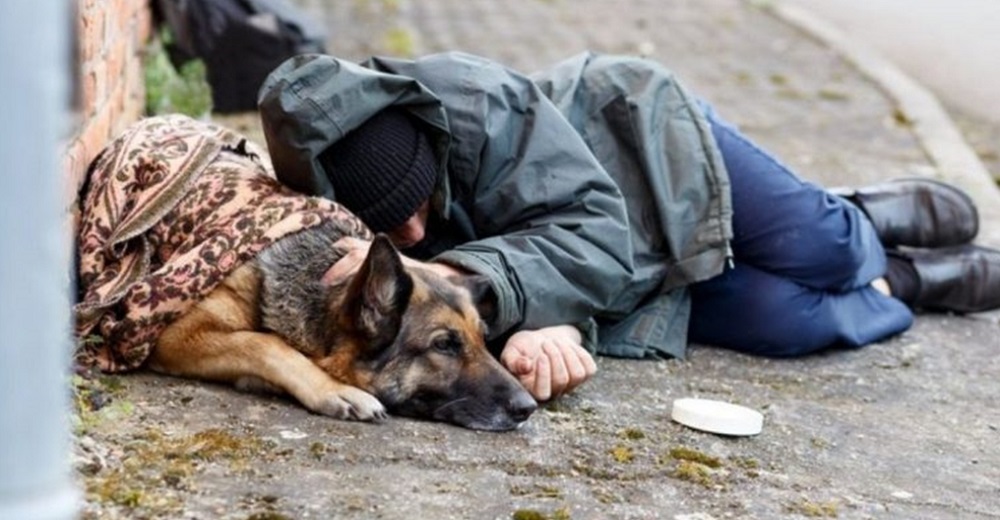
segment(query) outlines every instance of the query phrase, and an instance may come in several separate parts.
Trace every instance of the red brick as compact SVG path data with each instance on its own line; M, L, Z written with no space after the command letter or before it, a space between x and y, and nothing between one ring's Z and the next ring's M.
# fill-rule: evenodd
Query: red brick
M91 62L98 59L102 56L103 48L105 19L103 11L99 10L90 10L83 13L81 17L81 54L84 58L85 62Z
M96 56L96 51L95 47L88 38L89 30L89 24L93 22L88 22L86 16L80 15L77 20L77 34L80 62L85 63L92 61Z
M77 115L81 119L75 137L67 144L63 157L66 200L75 196L89 163L115 135L143 114L145 102L141 56L152 34L153 26L149 2L144 0L75 0L77 5L77 21L80 55L81 106Z
M87 62L93 58L93 50L87 44L85 36L87 32L87 29L84 16L78 14L76 21L76 31L75 36L77 40L77 44L80 62L83 63Z
M152 14L150 8L144 2L137 12L135 32L136 39L134 40L139 43L136 48L140 50L144 48L151 38L153 33L153 29Z
M111 136L116 134L119 128L119 121L121 110L121 96L124 91L124 85L119 84L111 91L108 102L104 109L105 111L108 122L108 135Z
M126 54L127 46L119 43L108 49L105 62L106 66L107 82L109 90L114 91L118 85L125 82L124 69L124 63L126 59Z
M107 82L108 79L106 69L106 65L102 60L98 60L90 64L90 73L92 73L95 80L94 98L94 102L92 114L102 108L107 101L110 87Z
M132 12L133 6L131 1L127 0L105 0L107 8L118 15L119 22L117 27L122 28L122 20L130 20L132 17Z
M141 118L145 115L145 99L144 94L140 88L137 92L131 92L126 102L125 116L131 121L135 121Z
M88 163L98 154L109 141L111 124L109 111L102 110L85 125L80 136L83 143L83 157L85 162Z
M137 57L133 57L129 62L126 71L127 84L126 103L124 117L134 120L138 118L143 114L145 103L145 93L142 74L141 62Z
M114 22L113 26L115 31L118 35L124 35L131 32L130 25L131 27L133 16L132 10L129 5L131 1L113 0L106 0L106 7L110 12L114 13Z
M105 25L105 30L102 36L102 49L105 55L114 48L121 39L121 32L118 25L120 14L109 8L105 5L104 9L105 17L104 21Z
M97 99L97 78L95 72L90 72L82 74L81 83L81 100L80 113L85 116L93 114L96 107Z
M109 101L108 110L110 125L110 137L115 136L127 127L133 120L126 115L125 110L129 89L127 84L123 82L114 92L111 100Z
M113 0L109 2L111 10L114 14L115 20L114 26L116 34L116 39L120 41L125 40L125 36L130 34L130 28L132 21L132 13L129 5L131 2L127 0Z

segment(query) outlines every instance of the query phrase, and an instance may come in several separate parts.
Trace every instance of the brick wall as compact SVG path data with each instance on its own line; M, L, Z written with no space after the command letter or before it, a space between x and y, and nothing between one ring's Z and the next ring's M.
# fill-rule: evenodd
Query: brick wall
M152 19L149 3L144 0L77 0L77 27L79 68L76 88L79 95L75 130L66 145L64 153L64 171L67 176L66 189L67 202L74 201L88 164L112 137L141 116L144 106L142 55L145 46L151 35Z

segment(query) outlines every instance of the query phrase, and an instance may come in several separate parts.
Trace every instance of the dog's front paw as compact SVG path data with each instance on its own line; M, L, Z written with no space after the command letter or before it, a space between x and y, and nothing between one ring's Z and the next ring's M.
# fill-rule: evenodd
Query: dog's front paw
M346 386L326 394L313 410L318 413L339 419L365 421L379 421L387 418L387 411L380 401L372 395L357 388Z

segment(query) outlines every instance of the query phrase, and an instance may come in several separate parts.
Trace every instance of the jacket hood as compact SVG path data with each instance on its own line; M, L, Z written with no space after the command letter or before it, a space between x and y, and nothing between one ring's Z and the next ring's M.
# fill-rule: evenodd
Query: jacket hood
M405 76L378 71L376 57L361 65L327 55L307 54L288 59L268 75L259 92L258 105L268 148L277 177L285 184L298 191L337 200L332 186L317 157L328 147L380 111L390 106L402 108L424 123L431 134L431 139L438 162L438 175L435 191L441 198L434 203L440 210L447 206L444 202L449 198L446 165L450 143L450 132L444 107L438 98L417 80Z

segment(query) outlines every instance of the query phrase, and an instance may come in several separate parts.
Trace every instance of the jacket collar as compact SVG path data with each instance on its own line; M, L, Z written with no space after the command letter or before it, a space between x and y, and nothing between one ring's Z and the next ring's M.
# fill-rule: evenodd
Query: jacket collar
M323 151L378 112L390 106L401 107L430 128L433 147L438 161L438 174L432 202L433 209L445 218L449 218L451 202L447 164L451 142L450 130L445 109L437 96L414 78L388 72L397 60L374 57L360 65L328 55L308 54L288 59L272 72L261 87L258 102L268 146L278 177L295 189L336 200L336 194L317 158Z

